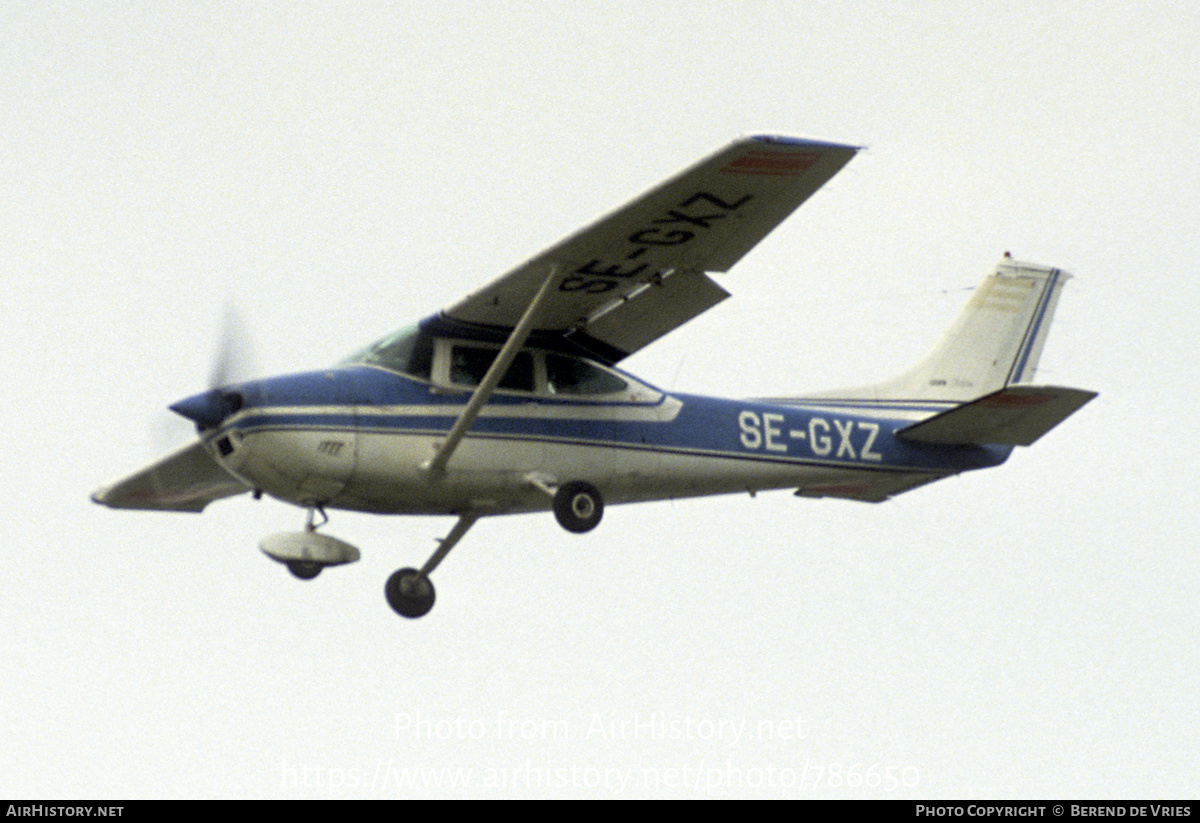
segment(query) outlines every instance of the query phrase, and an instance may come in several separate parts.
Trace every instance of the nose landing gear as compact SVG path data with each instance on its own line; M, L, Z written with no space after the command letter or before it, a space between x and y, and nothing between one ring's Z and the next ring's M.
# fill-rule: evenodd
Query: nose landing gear
M296 533L288 532L269 535L260 541L260 549L270 558L285 565L291 574L302 580L314 579L325 567L355 562L360 558L360 550L348 543L315 531L328 520L321 507L313 507L309 512L305 531ZM314 512L319 512L324 520L319 524L314 524Z

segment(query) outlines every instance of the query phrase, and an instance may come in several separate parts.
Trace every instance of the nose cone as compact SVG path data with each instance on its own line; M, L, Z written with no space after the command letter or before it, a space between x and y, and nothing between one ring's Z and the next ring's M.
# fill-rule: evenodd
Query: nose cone
M243 403L243 397L239 392L214 389L176 402L169 407L173 411L195 422L202 429L217 428L227 417L240 409Z

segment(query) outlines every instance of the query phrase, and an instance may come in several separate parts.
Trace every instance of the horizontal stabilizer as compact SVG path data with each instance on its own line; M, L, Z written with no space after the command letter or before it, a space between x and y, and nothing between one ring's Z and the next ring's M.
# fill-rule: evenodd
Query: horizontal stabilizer
M1030 445L1096 396L1096 392L1061 387L1024 385L1007 387L902 429L895 434L898 438L912 442L947 445Z
M94 502L114 508L171 511L200 512L210 503L218 499L246 492L250 487L227 472L208 454L201 441L197 441L165 457L128 477L96 491L91 497Z

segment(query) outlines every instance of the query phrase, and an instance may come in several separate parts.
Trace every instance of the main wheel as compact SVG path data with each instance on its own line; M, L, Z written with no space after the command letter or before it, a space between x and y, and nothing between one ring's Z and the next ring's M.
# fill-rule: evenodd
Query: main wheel
M385 595L388 603L394 611L407 618L415 618L425 615L434 606L435 594L433 585L427 576L413 568L402 568L389 577L385 586Z
M553 507L556 518L563 528L574 533L585 533L596 527L602 518L604 505L602 497L598 489L584 481L571 481L560 486L554 496Z
M314 578L322 571L323 565L317 562L296 560L296 561L287 561L286 566L289 572L294 576L302 580L309 580Z

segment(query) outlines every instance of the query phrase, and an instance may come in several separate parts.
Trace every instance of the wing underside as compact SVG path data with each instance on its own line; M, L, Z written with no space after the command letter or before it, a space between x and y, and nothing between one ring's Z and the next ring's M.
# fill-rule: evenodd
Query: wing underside
M552 293L536 322L536 336L561 335L607 362L615 362L723 300L729 294L706 273L725 272L849 161L856 147L795 138L753 137L739 140L588 227L562 241L442 312L444 321L500 330L514 327L551 270L556 272Z

